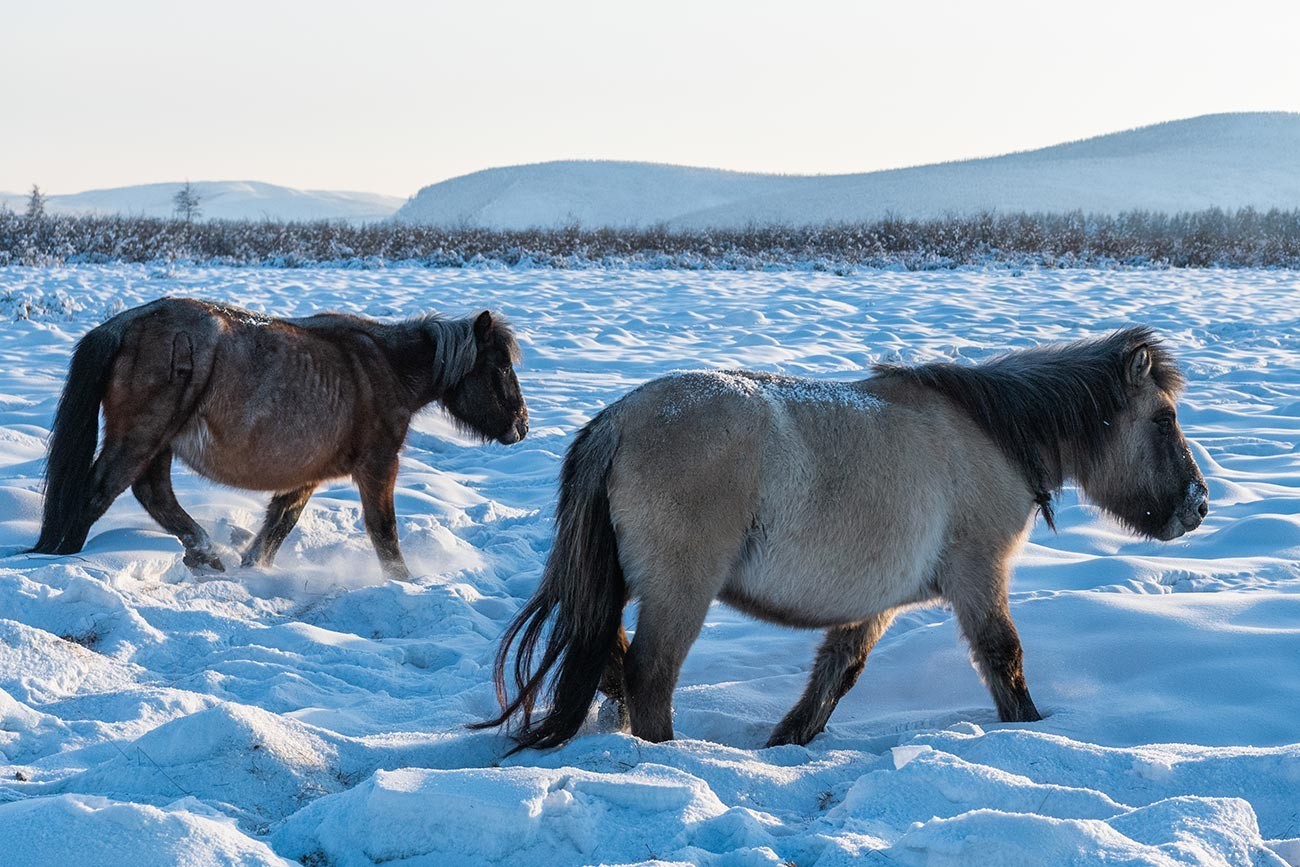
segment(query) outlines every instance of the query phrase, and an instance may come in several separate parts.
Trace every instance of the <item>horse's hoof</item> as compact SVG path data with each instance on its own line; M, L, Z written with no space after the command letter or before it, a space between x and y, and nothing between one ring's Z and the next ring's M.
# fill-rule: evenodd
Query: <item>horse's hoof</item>
M182 562L192 571L198 573L209 570L220 572L225 572L225 566L216 554L210 552L194 551L187 551Z
M789 728L778 727L772 734L766 743L764 748L768 748L789 745L805 746L815 737L818 732L809 733Z
M606 698L598 707L596 725L599 732L628 732L630 728L630 720L625 703L613 698Z
M413 577L408 568L403 564L390 564L383 567L384 576L388 579L411 583Z

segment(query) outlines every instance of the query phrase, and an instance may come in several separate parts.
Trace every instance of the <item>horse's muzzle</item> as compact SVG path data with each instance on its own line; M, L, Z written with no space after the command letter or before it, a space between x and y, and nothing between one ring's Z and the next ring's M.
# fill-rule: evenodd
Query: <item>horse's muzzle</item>
M1175 539L1199 527L1208 514L1208 490L1203 481L1190 484L1185 500L1175 511L1161 537L1165 541Z
M505 445L510 445L518 442L525 438L529 429L528 418L521 418L515 422L513 426L505 433L498 438L498 442Z

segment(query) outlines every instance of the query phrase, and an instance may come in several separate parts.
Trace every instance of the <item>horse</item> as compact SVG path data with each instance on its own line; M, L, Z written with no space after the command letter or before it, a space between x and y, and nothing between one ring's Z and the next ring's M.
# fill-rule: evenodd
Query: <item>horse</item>
M805 691L771 735L767 745L806 744L823 730L836 705L860 675L868 654L901 609L942 600L951 606L1002 722L1041 720L1024 680L1022 647L1007 604L1010 567L1038 513L1055 530L1052 495L1072 479L1088 498L1139 535L1168 541L1198 527L1208 512L1208 490L1177 422L1175 404L1185 382L1172 356L1150 328L1133 327L1092 340L1020 350L977 364L876 365L868 379L832 383L742 370L678 373L646 383L600 412L576 434L562 465L554 544L536 592L506 628L494 665L500 715L473 727L512 729L515 750L560 746L582 727L598 690L619 703L620 721L642 740L672 739L672 696L681 666L715 598L776 625L826 630ZM631 598L641 602L633 640L628 646L622 615ZM512 697L507 690L508 658L516 643ZM540 699L550 706L538 719L533 714Z
M406 580L410 575L399 547L393 496L400 452L413 415L436 401L464 431L509 445L527 435L529 414L513 367L521 353L509 325L489 311L461 320L431 315L389 324L349 314L325 313L297 319L273 318L226 304L193 299L165 297L121 313L87 333L76 345L49 439L42 527L33 553L68 554L82 550L90 528L128 487L155 521L181 541L189 568L225 571L209 536L177 502L170 480L173 456L206 478L232 487L274 492L262 528L242 554L242 566L269 566L320 482L350 475L359 489L365 527L387 576ZM96 458L100 406L105 419L104 441Z

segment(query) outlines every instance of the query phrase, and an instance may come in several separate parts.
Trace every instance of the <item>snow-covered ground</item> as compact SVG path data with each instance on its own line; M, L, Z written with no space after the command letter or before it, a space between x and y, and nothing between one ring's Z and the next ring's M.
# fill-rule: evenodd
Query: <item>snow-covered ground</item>
M866 273L848 278L798 273L255 270L86 267L0 270L0 803L0 863L19 864L305 863L310 865L676 862L726 864L1300 864L1300 330L1297 273L1234 271ZM595 730L557 751L503 757L503 739L462 728L495 708L488 672L498 633L535 584L548 547L555 477L569 436L600 407L642 381L676 368L744 366L826 378L856 378L873 360L977 359L1007 348L1092 334L1135 321L1154 325L1180 354L1191 379L1180 417L1211 488L1211 515L1202 529L1170 545L1133 539L1067 490L1058 507L1059 535L1038 526L1015 574L1012 605L1042 723L1000 725L946 609L921 609L899 619L873 654L861 680L810 747L760 748L803 686L818 634L761 625L718 605L687 662L677 697L676 742L654 745ZM273 569L195 578L180 562L181 550L128 495L113 507L80 556L50 557L17 553L36 538L43 445L73 341L108 314L167 293L212 296L278 315L339 309L384 316L497 308L518 324L527 357L520 373L532 412L532 434L516 447L468 443L436 412L420 417L405 453L397 502L404 548L419 578L410 584L383 581L361 527L356 491L340 482L317 494ZM176 479L181 502L220 540L259 523L265 496L215 487L184 471Z

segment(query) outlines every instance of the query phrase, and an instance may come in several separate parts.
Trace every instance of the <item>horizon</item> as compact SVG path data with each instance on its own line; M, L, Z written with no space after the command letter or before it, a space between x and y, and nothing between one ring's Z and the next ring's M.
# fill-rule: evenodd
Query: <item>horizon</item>
M945 0L899 8L825 1L791 15L780 3L719 3L702 10L676 0L647 17L637 9L574 1L541 9L517 2L487 9L395 2L359 17L337 0L317 6L306 20L293 9L238 0L220 13L143 0L111 7L60 0L11 11L14 46L0 60L4 80L22 83L7 94L8 116L16 119L0 174L0 190L20 195L35 183L51 195L198 179L259 181L304 190L354 191L404 197L441 180L491 168L567 160L631 161L789 175L853 174L1008 154L1205 114L1265 111L1300 112L1300 61L1288 45L1300 8L1255 0L1226 13L1210 3L1180 8L1177 16L1110 1L1083 19L1069 10L1009 0L976 9Z
M406 194L385 193L376 190L306 187L295 187L267 178L191 178L151 181L107 187L96 187L67 191L52 191L41 185L41 192L44 197L74 195L147 187L187 184L259 184L310 193L351 193L411 199L426 187L456 178L495 170L566 163L603 163L637 165L652 165L740 174L811 178L860 175L947 164L973 162L1034 152L1155 127L1215 117L1255 115L1290 115L1300 117L1300 112L1280 110L1259 110L1257 111L1217 112L1189 117L1164 120L1118 130L1112 130L1030 148L1023 148L998 153L963 156L932 162L846 172L772 172L749 171L718 166L691 165L650 160L626 160L595 157L587 158L561 158L503 165L486 166L458 175L429 182ZM21 190L0 188L0 195L15 196L29 195L31 188Z

